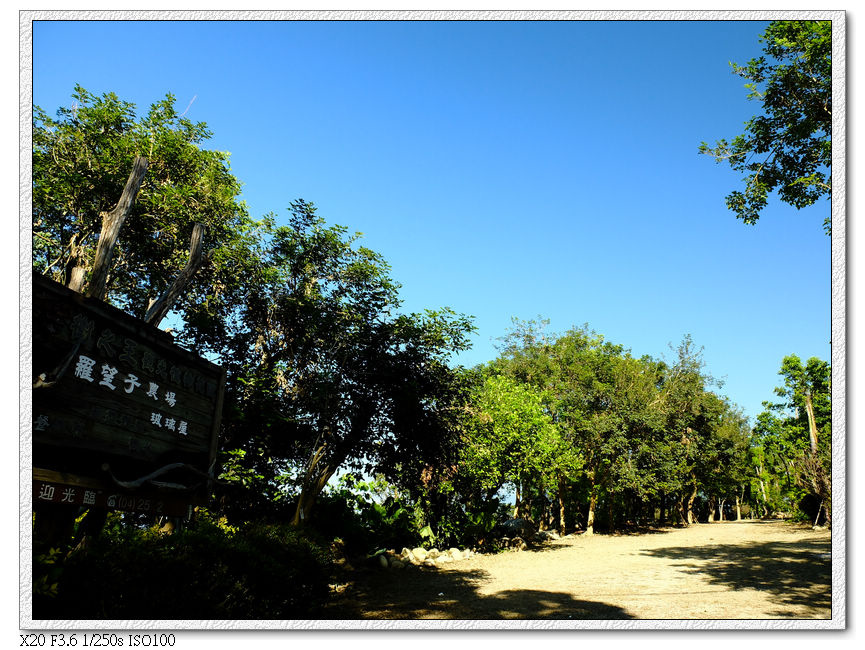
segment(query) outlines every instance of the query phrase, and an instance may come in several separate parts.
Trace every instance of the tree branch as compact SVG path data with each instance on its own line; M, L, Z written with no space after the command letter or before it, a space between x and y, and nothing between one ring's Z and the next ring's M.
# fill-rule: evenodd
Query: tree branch
M134 161L132 170L117 205L110 212L102 214L103 219L101 232L96 252L90 284L87 292L88 296L104 299L107 279L113 249L123 223L133 206L147 170L148 160L138 155Z
M144 321L153 325L158 325L174 304L188 283L204 261L206 257L202 254L203 246L203 240L206 229L203 223L195 223L191 237L189 258L185 266L162 296L150 305L144 317Z

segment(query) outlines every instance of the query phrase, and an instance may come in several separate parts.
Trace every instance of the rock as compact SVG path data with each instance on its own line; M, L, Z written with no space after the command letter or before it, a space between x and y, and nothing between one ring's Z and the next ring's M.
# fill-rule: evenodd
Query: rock
M422 564L425 566L432 567L436 567L436 564L434 560L430 559L425 559Z
M504 536L511 537L520 537L524 539L530 539L534 537L536 531L533 525L526 519L520 518L506 521L501 524L500 528Z
M411 551L412 555L422 564L428 555L427 550L421 547L417 547Z
M387 569L389 565L388 559L385 554L382 554L378 556L380 567Z
M454 561L458 561L464 559L464 555L458 548L452 548L448 550L450 556Z
M433 559L437 559L441 554L441 553L437 548L433 548L428 551L427 556L428 557Z
M560 539L560 535L556 532L551 530L541 531L537 533L536 537L542 541L547 541Z
M390 567L394 569L404 569L406 565L405 564L405 563L399 560L394 559L390 563Z
M528 547L526 543L522 538L518 537L514 537L510 542L510 547L520 551L527 550Z

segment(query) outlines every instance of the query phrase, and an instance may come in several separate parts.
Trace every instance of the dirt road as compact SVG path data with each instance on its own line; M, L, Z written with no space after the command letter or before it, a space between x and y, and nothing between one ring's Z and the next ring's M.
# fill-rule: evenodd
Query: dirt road
M830 532L768 521L744 521L694 525L685 529L670 528L639 535L570 536L527 551L478 556L440 568L414 567L402 570L359 570L349 574L352 581L326 614L333 619L610 619L830 619L831 591Z

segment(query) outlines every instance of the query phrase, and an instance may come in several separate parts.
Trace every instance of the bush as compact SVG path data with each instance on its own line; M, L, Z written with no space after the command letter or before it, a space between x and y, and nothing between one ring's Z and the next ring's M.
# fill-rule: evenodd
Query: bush
M339 538L356 551L370 552L375 549L390 548L398 549L404 546L417 544L419 540L419 526L411 503L383 480L362 481L349 474L340 478L336 486L323 493L318 499L310 523L323 537Z
M284 526L252 525L240 530L203 517L187 530L164 534L154 528L144 529L118 524L119 518L114 516L101 536L87 549L74 551L64 560L55 595L34 593L34 619L182 619L292 619L313 618L328 597L329 557L322 548L297 532Z

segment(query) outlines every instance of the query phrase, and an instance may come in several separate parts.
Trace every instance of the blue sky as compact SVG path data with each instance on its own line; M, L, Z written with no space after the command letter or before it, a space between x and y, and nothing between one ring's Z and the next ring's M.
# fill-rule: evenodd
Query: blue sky
M703 349L707 372L726 381L721 391L755 417L778 383L777 371L785 354L830 359L830 239L821 231L829 201L800 211L774 201L756 226L744 226L724 207L724 196L739 185L739 176L696 153L700 142L735 136L760 106L746 100L742 80L731 74L728 61L744 62L761 52L757 37L767 23L750 21L616 22L148 22L36 22L33 31L33 101L50 113L69 103L75 83L94 93L115 92L142 112L170 91L191 120L206 122L215 134L208 147L231 152L232 171L244 184L243 197L255 217L271 211L284 218L289 202L301 197L317 204L322 217L364 234L363 243L388 259L408 312L445 306L474 316L478 330L473 349L458 360L469 366L495 357L495 339L505 334L512 318L549 318L552 332L586 324L638 355L664 356L688 332Z

